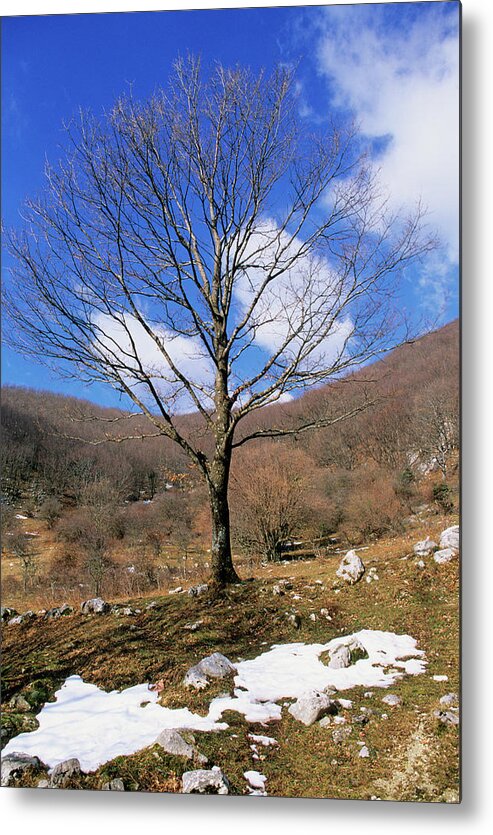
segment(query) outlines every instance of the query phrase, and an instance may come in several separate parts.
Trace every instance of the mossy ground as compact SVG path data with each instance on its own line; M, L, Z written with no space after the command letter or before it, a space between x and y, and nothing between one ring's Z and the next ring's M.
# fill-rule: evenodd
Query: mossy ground
M184 689L182 680L186 670L204 656L219 650L233 661L254 657L277 642L321 642L362 629L376 629L411 634L426 653L428 665L426 674L406 677L391 689L402 698L402 706L393 709L381 703L384 692L375 688L369 699L359 687L341 694L354 702L353 710L341 712L347 717L359 715L362 707L372 712L366 724L351 723L351 735L342 743L333 742L332 727L303 726L283 710L282 720L264 727L247 724L241 715L229 712L223 717L230 727L218 733L195 733L197 746L211 764L220 766L230 780L234 794L247 792L244 772L253 768L266 775L268 795L430 801L458 801L459 745L457 728L441 725L432 714L445 692L459 692L459 627L458 560L440 566L427 556L424 569L418 569L411 545L427 533L437 540L440 531L457 521L456 517L434 517L401 537L379 541L360 553L368 570L374 564L380 580L348 587L336 579L337 557L263 567L256 580L228 588L219 599L173 595L128 601L144 610L134 617L72 615L57 621L38 621L4 629L3 678L3 742L21 731L32 729L40 705L50 698L68 675L77 674L105 689L119 689L145 681L164 680L163 704L188 707L203 714L213 696L228 689L230 682L220 682L201 692ZM108 780L121 776L127 790L179 792L181 773L195 766L185 759L167 755L157 745L128 757L120 757L78 780L74 788L98 789ZM249 732L273 736L279 744L268 748L258 747L259 760L253 760ZM8 701L15 695L24 694L32 709L24 713L9 708ZM273 585L288 577L293 587L282 596L273 593ZM296 611L301 617L301 627L296 630L286 615ZM360 759L358 742L367 745L371 757ZM203 623L196 631L186 630L185 625L202 619ZM434 674L448 675L448 682L433 681ZM36 779L25 776L22 785L36 785ZM151 598L158 604L152 609L144 608ZM328 609L330 620L320 615L320 609Z

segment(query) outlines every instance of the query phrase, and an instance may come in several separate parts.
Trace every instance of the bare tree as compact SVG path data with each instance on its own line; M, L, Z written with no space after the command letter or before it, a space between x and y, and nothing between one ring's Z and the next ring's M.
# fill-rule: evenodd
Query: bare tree
M43 198L26 204L24 232L9 234L10 253L14 256L13 281L7 300L11 340L22 352L55 365L60 372L86 382L103 381L129 397L138 410L118 418L122 427L132 423L133 415L147 416L150 435L173 439L187 454L208 485L212 521L211 575L218 586L238 579L231 559L228 487L232 450L253 438L292 435L348 418L356 411L287 425L238 430L245 417L269 404L340 375L384 353L405 337L395 303L398 279L404 268L435 245L422 235L422 209L405 218L391 214L364 157L356 130L333 127L324 135L310 135L299 126L293 73L281 67L270 76L219 66L206 78L197 59L177 60L168 86L142 105L127 95L101 120L84 113L66 128L70 147L57 168L47 167L47 192ZM203 422L197 438L185 433L176 415L193 408ZM143 435L141 431L121 431L117 440Z

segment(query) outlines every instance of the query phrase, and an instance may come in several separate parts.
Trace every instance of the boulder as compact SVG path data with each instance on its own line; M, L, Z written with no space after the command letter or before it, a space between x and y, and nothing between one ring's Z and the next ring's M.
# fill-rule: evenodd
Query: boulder
M426 556L433 552L438 546L429 536L424 540L420 541L415 544L413 548L415 554L419 556Z
M205 584L199 584L192 587L188 590L188 595L192 597L197 597L202 595L206 593L208 589L208 584L204 583Z
M211 770L205 770L202 769L186 772L182 776L182 793L196 793L219 794L224 795L229 794L230 788L229 782L219 767L215 766Z
M21 777L24 772L30 769L39 769L44 767L43 763L35 756L31 756L21 752L14 752L1 758L1 787L7 787L13 785L17 779Z
M349 648L345 645L340 645L329 652L329 661L328 666L333 669L339 669L349 667L351 663L351 656Z
M50 788L64 788L72 778L79 777L81 773L81 769L79 760L75 758L71 758L56 765L51 772L50 779Z
M97 597L83 602L81 605L81 612L84 614L103 614L109 612L111 608L109 604L101 598Z
M19 712L31 712L31 706L22 694L18 694L11 698L9 702L9 707Z
M382 698L382 702L387 705L394 707L401 705L402 701L400 697L394 694L388 694Z
M289 707L288 711L293 717L307 726L309 726L322 717L328 714L337 714L337 706L326 692L314 690L303 693L296 702Z
M10 607L6 607L2 606L0 609L0 618L2 622L6 622L17 616L18 612L14 608Z
M459 714L451 710L447 711L436 710L433 714L442 724L455 726L459 726Z
M433 556L435 563L442 564L450 562L453 559L457 557L458 551L452 548L447 547L443 549L436 551Z
M125 791L123 780L120 778L115 778L108 782L103 785L101 790L110 791Z
M193 736L191 736L191 742L187 742L184 738L181 733L174 729L164 729L156 739L155 743L161 746L165 752L173 755L195 760L202 764L207 763L207 757L200 753L195 746Z
M351 585L352 585L359 581L365 572L365 567L361 559L354 550L350 550L342 560L336 572L336 575Z
M440 698L440 705L451 708L457 708L459 704L458 693L448 693Z
M460 544L460 532L459 525L455 525L446 529L441 533L440 538L440 548L451 548L459 552Z
M60 607L54 607L48 610L43 614L46 619L58 618L69 615L73 613L73 608L67 604L64 604Z
M236 667L221 653L215 652L203 659L187 671L184 681L184 685L188 687L193 687L196 689L204 689L208 684L208 678L215 678L221 679L236 672Z

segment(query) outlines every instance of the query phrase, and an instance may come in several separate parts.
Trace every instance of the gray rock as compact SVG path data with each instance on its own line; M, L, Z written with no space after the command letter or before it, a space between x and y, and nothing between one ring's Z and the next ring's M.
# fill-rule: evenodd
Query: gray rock
M83 602L81 605L81 612L84 614L103 614L109 612L111 608L109 604L101 598L97 597Z
M55 607L48 610L43 614L46 619L55 619L72 614L74 609L67 604L64 604L60 607Z
M401 700L402 701L400 697L394 694L388 694L381 699L383 703L393 707L402 705L401 704Z
M440 698L440 704L443 706L453 708L457 708L459 704L458 694L454 693L448 693Z
M336 669L346 668L350 666L351 662L351 656L349 648L345 645L340 645L329 652L329 668Z
M333 714L337 713L337 707L335 703L328 694L321 691L313 690L304 693L298 698L296 702L289 707L288 712L296 719L306 725L309 726L322 717L330 713Z
M170 754L195 760L201 764L207 763L207 757L200 753L193 744L194 738L191 736L192 743L187 742L177 730L173 729L164 729L156 739L155 743L161 746L163 750Z
M0 609L0 618L2 622L6 622L17 616L18 612L14 608L10 607L6 607L2 606Z
M438 546L430 537L426 537L426 539L418 542L414 545L413 549L415 554L419 556L426 556L433 552Z
M291 623L296 630L300 630L302 621L300 615L296 613L291 613L287 615L287 620Z
M436 551L433 556L435 562L439 564L447 563L458 556L458 551L452 548L448 547L443 549Z
M361 758L369 758L370 755L369 750L366 745L363 745L360 749L358 756Z
M14 752L1 758L1 787L7 787L13 785L17 779L21 777L24 772L30 769L37 769L45 767L38 757L29 755L21 752Z
M459 552L460 544L460 532L459 525L455 525L448 528L441 533L440 538L440 548L451 548Z
M194 597L200 596L206 593L208 589L208 584L204 583L205 584L199 584L192 587L188 590L188 595Z
M53 769L50 775L50 787L55 788L64 788L72 778L80 776L81 772L80 761L74 757L69 759L57 764Z
M24 613L16 616L8 620L8 625L19 625L31 620L35 619L37 616L35 612L31 611L28 611Z
M223 678L236 672L236 667L221 653L215 652L201 660L198 664L190 668L185 675L184 685L188 687L193 687L196 689L202 689L207 686L209 678Z
M10 699L9 703L9 707L17 711L22 712L31 712L31 706L28 702L23 695L19 694Z
M351 585L352 585L359 581L365 572L365 567L361 559L354 550L350 550L343 558L336 572L336 575Z
M285 591L281 588L280 584L275 584L272 589L272 593L275 595L279 596L284 595Z
M123 780L120 778L115 778L108 782L103 785L101 790L108 791L125 791Z
M348 739L352 731L351 726L347 725L341 725L333 729L332 734L333 741L337 744L341 744Z
M459 714L450 710L446 711L437 710L432 714L442 723L448 725L456 726L459 725Z
M188 631L194 632L198 630L203 623L203 620L198 620L198 621L185 624L183 628L184 629Z
M202 769L186 772L182 776L182 793L196 793L219 794L224 795L229 794L230 788L230 783L219 767L215 766L211 770L205 770Z
M45 788L50 788L50 785L48 780L46 779L42 779L38 781L36 788L47 789Z

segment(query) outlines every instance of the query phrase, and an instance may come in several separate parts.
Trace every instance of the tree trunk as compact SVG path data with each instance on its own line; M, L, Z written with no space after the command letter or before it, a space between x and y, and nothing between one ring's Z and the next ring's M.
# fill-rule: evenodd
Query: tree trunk
M227 584L240 582L232 561L230 534L230 522L228 496L228 466L222 466L220 475L209 482L209 489L212 526L211 563L212 585L217 588L222 588Z

